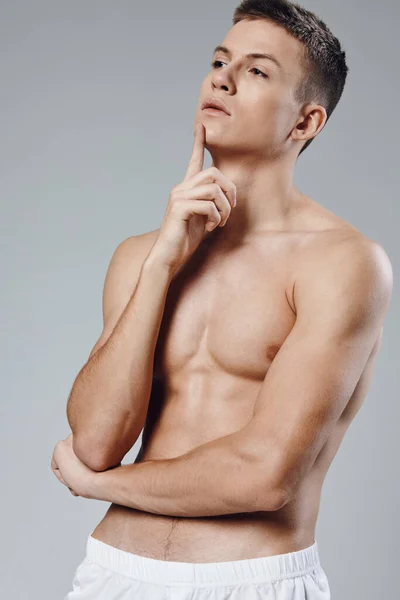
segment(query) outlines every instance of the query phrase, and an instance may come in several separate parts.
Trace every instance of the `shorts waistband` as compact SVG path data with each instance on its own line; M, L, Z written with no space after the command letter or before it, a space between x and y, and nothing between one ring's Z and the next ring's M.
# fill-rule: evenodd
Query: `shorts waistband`
M309 573L321 567L317 540L310 546L301 550L288 553L269 556L230 561L191 563L155 559L131 553L107 544L93 537L90 532L87 540L85 560L98 564L105 568L129 577L144 581L168 584L208 584L217 583L236 584L242 582L266 582L294 577Z

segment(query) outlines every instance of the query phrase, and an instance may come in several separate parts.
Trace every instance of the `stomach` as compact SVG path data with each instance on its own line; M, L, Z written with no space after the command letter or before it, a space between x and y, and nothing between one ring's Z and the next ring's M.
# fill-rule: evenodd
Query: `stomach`
M293 499L277 511L262 511L203 517L180 517L151 513L112 503L101 521L93 531L92 536L105 543L128 552L160 560L187 562L211 562L240 560L297 551L312 545L315 540L315 528L319 507L321 488L320 471L316 466L303 481L301 488ZM140 460L141 451L135 461Z
M339 446L350 419L346 416L335 428L319 454L308 474L304 478L290 501L277 511L262 511L202 517L182 517L151 513L112 503L101 521L92 533L93 537L110 545L132 553L156 559L184 562L211 562L241 560L298 551L311 546L315 540L315 529L318 516L322 487L326 474ZM182 454L186 450L175 446L179 437L170 425L178 419L170 419L168 427L151 428L151 419L143 432L142 445L134 463ZM202 440L194 440L189 428L185 427L189 446L193 447ZM232 430L238 427L237 423L229 423ZM215 436L227 433L218 431Z

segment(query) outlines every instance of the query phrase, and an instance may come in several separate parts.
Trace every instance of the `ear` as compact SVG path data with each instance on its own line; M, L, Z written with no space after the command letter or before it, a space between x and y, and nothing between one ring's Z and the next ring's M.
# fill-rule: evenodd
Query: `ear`
M292 131L292 139L306 142L310 139L315 137L323 128L327 120L327 114L325 108L322 106L314 103L305 105L300 116L298 121Z

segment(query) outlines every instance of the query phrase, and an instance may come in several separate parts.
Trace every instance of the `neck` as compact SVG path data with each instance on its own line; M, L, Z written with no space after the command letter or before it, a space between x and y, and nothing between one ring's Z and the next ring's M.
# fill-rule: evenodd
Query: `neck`
M243 155L236 161L226 157L217 157L214 153L212 165L216 167L236 185L237 195L237 205L233 207L229 218L224 228L219 228L220 234L223 238L240 239L257 232L266 231L280 231L289 229L295 212L304 197L293 184L293 172L294 166L291 161L264 161L256 165L243 162Z

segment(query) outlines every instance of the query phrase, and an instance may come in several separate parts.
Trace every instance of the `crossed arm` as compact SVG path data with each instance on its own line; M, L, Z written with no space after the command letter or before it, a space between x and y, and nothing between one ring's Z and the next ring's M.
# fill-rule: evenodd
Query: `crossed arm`
M244 428L231 434L204 444L185 454L174 458L119 466L113 469L96 473L92 497L157 514L194 517L278 509L294 497L301 482L309 471L349 400L371 353L382 331L383 320L390 302L393 276L390 261L380 245L369 240L351 240L339 243L329 254L316 259L317 269L311 269L296 282L294 297L297 315L295 324L270 366L256 399L252 418Z

